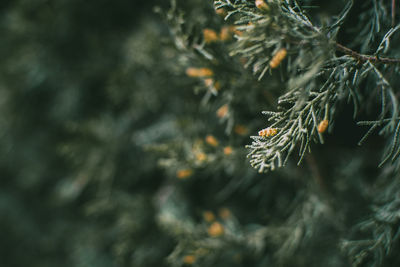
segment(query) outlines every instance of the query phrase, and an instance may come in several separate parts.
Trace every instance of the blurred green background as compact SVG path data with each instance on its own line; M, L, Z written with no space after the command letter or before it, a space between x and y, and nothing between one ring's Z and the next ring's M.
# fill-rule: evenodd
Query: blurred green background
M162 173L156 168L155 159L142 151L142 144L158 139L158 135L135 134L157 121L171 96L165 79L170 75L169 66L157 64L161 60L173 56L168 50L159 48L167 34L167 28L153 11L153 4L168 5L167 1L125 0L110 1L44 0L16 0L0 2L1 61L0 66L0 177L0 266L162 266L173 245L172 241L160 234L154 222L152 193L163 180Z
M173 44L170 28L153 7L166 14L170 0L88 0L12 0L0 2L0 176L0 266L42 267L163 266L183 266L186 256L200 255L195 264L207 266L271 266L279 256L290 266L343 266L348 263L338 246L343 237L351 237L352 227L371 215L370 207L377 190L374 183L380 173L377 167L384 138L374 136L360 148L357 143L365 132L353 119L352 105L342 105L324 145L313 145L313 153L298 168L293 162L281 170L266 174L257 174L247 161L245 145L251 142L249 137L266 125L268 119L259 112L275 106L275 98L282 92L276 75L258 82L250 72L227 54L227 46L217 44L213 47L223 63L208 62L196 51L178 51ZM183 1L178 2L189 18L182 28L189 32L188 43L195 44L204 27L223 26L223 19L215 14L210 0ZM185 77L185 67L202 67L212 63L219 68L222 76L232 87L204 106L204 86L203 81ZM245 133L227 136L225 132L227 122L219 119L214 114L225 102L224 97L231 99L236 121L245 126ZM222 238L209 238L210 221L204 219L204 211L213 212L214 220L222 222L228 234ZM176 179L177 168L196 166L191 179ZM323 22L329 12L338 13L332 5L310 11ZM209 162L194 157L196 145L205 147ZM218 148L204 145L207 134L213 134L220 141ZM222 148L232 146L234 152L228 157ZM159 168L161 150L164 154L164 169ZM359 9L354 9L353 20L358 20ZM299 229L305 233L294 238ZM280 90L266 90L274 86ZM314 177L324 177L322 182Z

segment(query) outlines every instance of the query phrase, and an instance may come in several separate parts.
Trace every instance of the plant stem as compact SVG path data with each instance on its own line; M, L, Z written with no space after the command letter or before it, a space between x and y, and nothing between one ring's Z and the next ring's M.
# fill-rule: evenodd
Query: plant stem
M338 43L336 43L336 49L346 54L351 56L361 62L364 62L369 61L372 63L395 64L400 63L400 59L396 58L378 57L379 56L364 55L357 52Z
M396 26L395 25L395 13L396 1L394 0L392 0L391 11L392 23L392 27Z

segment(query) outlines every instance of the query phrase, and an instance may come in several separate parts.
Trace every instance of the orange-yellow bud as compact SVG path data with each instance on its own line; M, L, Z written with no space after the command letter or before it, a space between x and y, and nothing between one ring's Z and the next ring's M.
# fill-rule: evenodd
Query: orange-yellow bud
M225 155L231 155L233 153L233 149L229 146L225 146L223 151Z
M326 131L329 124L328 120L327 119L323 119L325 120L322 120L319 124L317 129L319 133L324 133Z
M263 129L258 132L259 136L264 137L269 137L273 136L277 134L277 129L275 128L267 128Z
M182 179L184 179L190 177L193 173L194 172L190 169L182 169L178 170L176 174L177 178Z
M217 34L214 30L206 28L207 29L203 29L203 36L206 43L209 43L214 42L219 40L217 39L219 39Z
M183 258L183 262L186 264L191 265L195 263L196 259L197 258L193 255L187 255Z
M202 152L199 152L195 154L197 160L201 162L207 159L207 155L206 154Z
M263 11L267 11L269 10L269 6L263 1L265 0L255 0L255 4L257 8Z
M282 61L286 56L287 54L287 50L284 48L282 48L274 55L269 64L272 69L275 68L277 68Z
M215 12L222 17L225 17L227 14L226 10L224 8L220 8L215 11Z
M213 225L212 223L208 229L208 234L212 237L216 237L220 236L224 234L224 227L218 222L214 222Z
M219 37L221 41L227 41L231 39L232 38L232 34L235 28L233 27L235 26L225 26L221 28L220 32Z
M196 68L190 67L186 69L186 75L190 77L209 77L214 75L212 74L214 74L212 70L208 68Z
M226 117L228 113L229 109L227 104L226 104L222 106L217 110L216 115L217 113L217 117L222 118Z
M218 142L216 138L215 137L211 135L207 135L205 141L206 139L206 143L210 145L215 147L218 146L219 143Z

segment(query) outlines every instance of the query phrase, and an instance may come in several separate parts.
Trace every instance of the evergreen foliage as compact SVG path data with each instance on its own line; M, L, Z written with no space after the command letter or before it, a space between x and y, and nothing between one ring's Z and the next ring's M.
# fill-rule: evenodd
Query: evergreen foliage
M2 2L0 24L3 31L2 61L0 65L1 155L0 169L3 177L0 190L1 262L5 266L327 266L399 266L400 190L399 174L400 160L399 74L400 60L398 2L391 0L347 0L333 1L311 0L246 0L94 1L69 1L18 0Z
M191 241L177 237L180 242L171 255L171 262L176 265L187 254L196 256L202 264L231 266L249 261L255 266L347 266L347 259L355 266L374 266L395 264L397 257L389 257L398 241L398 221L396 214L396 198L393 190L398 182L400 124L397 88L399 84L399 52L396 48L399 27L396 23L396 3L388 1L336 1L337 7L319 1L273 0L266 1L222 0L214 2L214 10L221 18L212 15L208 3L173 1L171 9L165 14L180 55L178 63L188 76L198 81L197 93L204 95L199 108L216 112L215 120L225 123L225 137L220 137L221 126L211 124L207 117L207 129L199 121L183 127L180 140L192 139L191 143L171 144L165 147L166 157L160 162L168 170L177 169L176 177L196 180L229 174L229 180L222 187L212 191L216 200L223 199L223 203L232 201L240 191L257 199L256 203L270 203L262 208L255 204L253 211L268 215L268 220L255 216L249 229L242 211L235 217L241 227L232 227L229 222L224 222L225 232L218 242L226 242L219 251L214 239L191 237L190 229L186 235ZM252 138L252 143L246 146L251 165L259 172L268 172L268 177L242 175L243 162L225 162L227 154L221 158L215 148L218 144L207 142L210 132L221 139L222 146L229 145L236 154L245 140L232 131L237 124L246 126ZM235 251L233 244L242 248L240 261L229 263L228 255ZM256 108L268 117L264 126L259 124L260 118L253 115ZM300 182L294 185L273 184L280 179ZM180 214L169 226L176 225L186 217ZM355 125L369 127L363 135ZM341 124L340 119L355 122L352 126ZM293 164L301 165L305 158L308 166L298 169ZM314 143L325 144L324 139L332 139L323 147L315 147ZM350 160L351 153L361 149L361 153ZM279 188L279 192L269 195L271 188ZM364 148L356 148L350 141L361 144ZM338 140L346 146L339 148L335 147ZM275 201L286 203L282 206L270 204ZM317 150L318 160L311 151L311 147ZM377 131L382 138L371 137ZM186 170L185 175L180 175L179 169ZM334 168L334 172L328 173L326 168ZM285 167L274 174L269 172ZM230 37L225 37L225 32L230 32ZM231 206L236 208L241 204L236 203ZM383 155L379 162L378 153Z

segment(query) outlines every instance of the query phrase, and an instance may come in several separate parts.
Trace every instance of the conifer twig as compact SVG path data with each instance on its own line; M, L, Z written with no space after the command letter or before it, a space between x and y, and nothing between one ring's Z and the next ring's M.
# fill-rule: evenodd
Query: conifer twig
M364 62L369 61L373 63L391 64L395 64L400 63L400 59L398 58L391 58L374 56L361 54L353 50L338 43L336 43L336 49L354 58L363 63Z
M395 24L395 7L396 5L395 0L392 0L391 10L392 26L393 28Z

